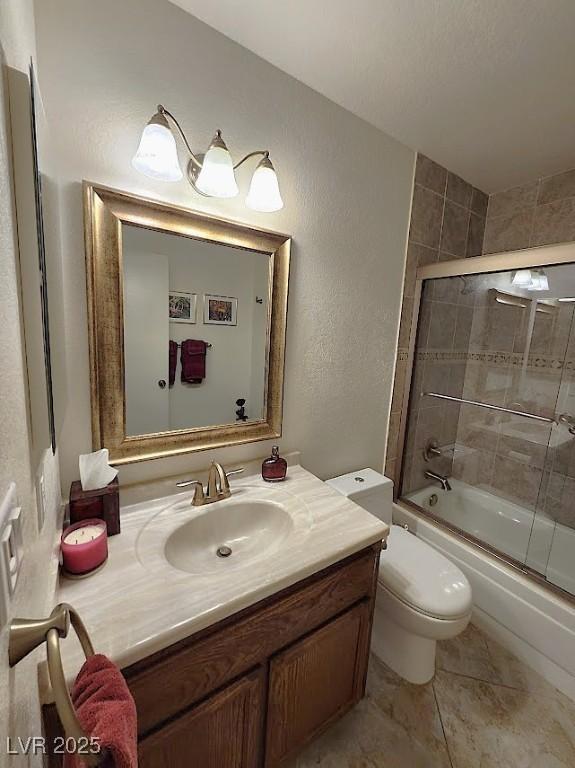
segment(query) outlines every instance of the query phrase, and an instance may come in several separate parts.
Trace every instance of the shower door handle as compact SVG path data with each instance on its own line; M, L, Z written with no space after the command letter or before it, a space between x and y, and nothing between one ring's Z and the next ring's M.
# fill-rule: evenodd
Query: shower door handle
M560 415L557 420L557 423L565 426L569 429L570 434L575 435L575 417L565 413Z

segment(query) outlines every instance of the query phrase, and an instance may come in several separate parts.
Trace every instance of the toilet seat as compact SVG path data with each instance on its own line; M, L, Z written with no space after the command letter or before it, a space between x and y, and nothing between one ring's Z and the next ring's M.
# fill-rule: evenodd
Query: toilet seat
M412 610L438 620L454 621L468 617L471 610L472 602L471 588L467 579L457 566L452 563L439 552L400 526L392 524L387 543L387 549L382 552L380 561L378 581L384 589Z

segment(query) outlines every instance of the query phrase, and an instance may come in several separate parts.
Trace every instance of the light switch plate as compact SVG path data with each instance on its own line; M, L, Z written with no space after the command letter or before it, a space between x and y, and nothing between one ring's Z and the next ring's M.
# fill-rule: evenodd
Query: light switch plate
M5 496L0 505L0 628L8 621L11 600L15 590L23 558L22 510L18 503L15 484L11 483Z

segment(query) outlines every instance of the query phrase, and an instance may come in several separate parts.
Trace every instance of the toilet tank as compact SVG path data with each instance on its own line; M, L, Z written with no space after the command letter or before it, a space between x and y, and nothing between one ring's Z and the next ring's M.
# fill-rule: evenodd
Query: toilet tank
M347 497L390 526L392 521L393 489L393 481L370 468L366 468L330 479L325 482L341 494Z

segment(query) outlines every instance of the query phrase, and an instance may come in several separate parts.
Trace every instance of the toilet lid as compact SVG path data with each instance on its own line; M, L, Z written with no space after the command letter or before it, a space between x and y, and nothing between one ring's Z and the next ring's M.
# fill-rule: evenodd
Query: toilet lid
M387 549L381 552L378 581L399 599L419 611L436 618L453 619L467 615L471 608L471 589L467 579L460 569L428 544L398 525L392 525L387 542Z

